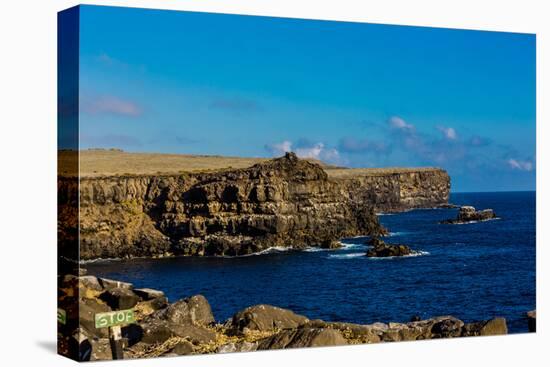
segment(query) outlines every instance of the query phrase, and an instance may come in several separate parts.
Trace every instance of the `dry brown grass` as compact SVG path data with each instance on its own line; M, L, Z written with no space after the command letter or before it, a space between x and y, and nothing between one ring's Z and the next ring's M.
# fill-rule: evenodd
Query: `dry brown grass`
M362 176L372 176L394 174L404 173L411 172L420 172L437 170L439 168L431 167L388 167L386 168L331 168L325 169L329 176L335 178L348 178Z
M145 153L131 153L118 150L110 150L97 149L80 151L80 174L84 177L91 177L125 175L155 175L189 173L195 172L216 171L226 169L246 168L258 163L268 160L268 158L256 158L177 154ZM308 160L320 164L332 178L347 178L356 176L383 175L387 174L413 171L432 170L432 168L366 168L350 169L332 166L313 159ZM60 151L58 161L59 173L64 176L73 176L77 175L75 161L77 152L71 151Z

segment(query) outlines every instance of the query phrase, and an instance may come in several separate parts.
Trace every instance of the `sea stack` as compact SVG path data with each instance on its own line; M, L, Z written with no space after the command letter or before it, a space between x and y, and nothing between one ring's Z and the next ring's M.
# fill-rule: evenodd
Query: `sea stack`
M445 220L440 223L445 224L456 224L469 223L489 220L494 219L497 217L493 210L493 209L476 210L476 208L472 206L461 206L458 215L456 219Z
M366 256L369 257L390 257L411 255L414 251L409 247L405 245L401 244L393 245L387 244L380 239L375 237L370 240L369 245L373 247L367 251Z

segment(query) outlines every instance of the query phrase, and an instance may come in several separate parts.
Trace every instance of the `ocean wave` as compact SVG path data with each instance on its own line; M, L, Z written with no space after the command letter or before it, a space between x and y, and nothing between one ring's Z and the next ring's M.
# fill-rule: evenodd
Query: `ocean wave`
M85 260L81 260L77 263L82 264L89 264L106 262L110 262L126 260L128 259L120 258L97 258L95 259ZM132 260L134 259L138 259L147 258L145 257L133 257Z
M334 254L328 255L328 258L341 259L348 259L358 257L365 256L365 253L363 252L359 253L355 253L339 254Z
M364 247L365 245L357 243L340 242L342 246L341 249L352 249Z
M348 250L360 247L363 247L364 245L356 243L351 243L347 242L339 241L341 247L333 249L330 249L318 247L307 247L301 251L306 252L317 252L332 251L332 252L340 250Z
M308 247L304 249L301 251L306 252L315 252L330 251L334 251L334 250L318 247Z
M400 256L379 257L370 257L367 259L372 260L387 260L399 258L407 258L423 256L429 255L431 254L427 251L416 251L408 255Z
M388 235L389 237L400 236L408 234L410 232L390 232Z
M244 257L257 256L267 254L286 252L290 251L295 249L289 247L277 246L273 246L257 252L248 254L233 256L208 256L211 257L232 258L239 258Z
M464 222L448 223L445 224L458 225L473 224L477 223L493 221L502 219L499 217L495 217L497 218L493 218L481 220L476 220Z

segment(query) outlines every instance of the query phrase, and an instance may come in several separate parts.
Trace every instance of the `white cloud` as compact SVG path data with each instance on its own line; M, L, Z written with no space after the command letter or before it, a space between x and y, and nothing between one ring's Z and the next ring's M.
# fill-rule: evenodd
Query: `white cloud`
M339 151L334 148L327 148L324 143L320 142L316 143L303 142L299 142L297 147L293 149L293 142L286 140L278 143L267 145L264 147L274 156L280 156L287 152L294 151L299 158L308 159L315 159L330 163L342 163Z
M292 143L289 141L285 140L284 142L266 145L265 148L274 156L281 156L288 152L292 152Z
M415 129L414 125L408 123L404 120L401 118L397 116L393 116L389 118L388 122L390 126L390 127L403 131L414 131Z
M509 159L507 162L508 166L513 169L524 171L532 171L534 167L533 163L530 161L526 161L514 159Z
M296 155L301 158L309 158L320 159L320 156L324 149L324 144L322 143L318 143L311 146L298 148L296 150Z
M456 140L458 137L455 129L451 127L439 126L435 127L441 132L446 139L451 140Z

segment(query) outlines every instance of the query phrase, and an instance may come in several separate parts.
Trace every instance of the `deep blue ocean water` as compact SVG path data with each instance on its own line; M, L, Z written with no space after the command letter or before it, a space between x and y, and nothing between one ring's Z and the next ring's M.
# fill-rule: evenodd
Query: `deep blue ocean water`
M507 319L510 333L527 332L525 312L534 309L536 304L535 272L535 192L509 192L505 193L459 193L451 195L451 202L460 205L472 205L479 209L492 208L501 219L463 225L442 225L438 221L457 217L457 209L416 210L397 214L381 215L380 220L392 233L385 242L407 244L424 255L403 258L371 259L363 256L366 251L365 238L342 239L346 247L338 250L280 251L239 258L193 258L143 259L95 262L86 265L90 274L131 282L137 287L146 287L163 290L171 301L199 293L207 297L217 320L223 321L239 310L251 305L263 303L291 309L310 318L358 323L389 322L405 322L415 315L425 318L442 315L453 315L467 322L501 316Z

